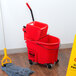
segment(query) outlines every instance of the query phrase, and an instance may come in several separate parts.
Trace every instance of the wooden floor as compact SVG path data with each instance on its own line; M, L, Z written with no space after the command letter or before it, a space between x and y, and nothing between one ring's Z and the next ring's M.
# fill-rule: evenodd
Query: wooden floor
M66 72L67 68L70 55L71 51L71 49L61 49L63 50L59 50L59 60L60 60L59 64L55 65L54 64L52 69L48 69L44 66L40 65L35 64L37 65L31 65L33 66L29 65L28 58L28 57L27 53L22 53L9 55L12 59L14 64L18 65L22 67L26 67L25 68L27 67L33 70L34 71L36 72L31 75L32 76L66 76ZM1 70L1 62L0 64L0 76L7 76L9 75L5 75L7 74ZM0 62L3 56L1 54L0 58Z

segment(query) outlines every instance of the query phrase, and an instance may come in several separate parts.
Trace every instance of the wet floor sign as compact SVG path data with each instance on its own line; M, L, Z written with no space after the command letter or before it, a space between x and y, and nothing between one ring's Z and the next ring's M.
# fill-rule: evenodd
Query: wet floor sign
M76 76L76 34L75 37L73 45L71 54L69 63L66 76Z

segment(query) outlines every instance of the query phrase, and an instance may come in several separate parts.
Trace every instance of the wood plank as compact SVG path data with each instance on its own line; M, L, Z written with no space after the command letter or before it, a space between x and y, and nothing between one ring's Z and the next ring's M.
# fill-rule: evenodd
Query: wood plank
M10 56L14 64L18 65L19 66L27 68L25 67L27 67L33 70L34 71L36 72L31 75L32 76L65 76L66 74L66 72L67 68L70 55L71 51L71 49L60 49L59 52L59 61L60 59L59 64L55 65L54 64L52 69L49 69L45 67L46 66L36 64L31 66L28 61L28 56L27 52L25 53L11 54L9 54L9 58ZM8 76L6 73L1 70L1 62L0 64L0 76ZM1 60L3 56L4 55L0 55L0 63L1 61Z

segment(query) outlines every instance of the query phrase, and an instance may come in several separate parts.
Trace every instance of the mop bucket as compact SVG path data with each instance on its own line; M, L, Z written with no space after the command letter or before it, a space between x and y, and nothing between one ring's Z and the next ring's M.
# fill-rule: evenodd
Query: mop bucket
M26 25L26 29L25 27L23 28L24 34L24 40L28 39L27 38L31 40L38 40L43 37L47 35L48 25L47 24L36 21L34 21L29 23Z
M37 41L34 41L27 39L26 42L28 50L28 54L29 60L31 60L35 62L37 62L41 64L54 64L54 61L55 63L58 59L58 52L60 43L60 39L56 37L49 35L46 36ZM29 52L30 52L30 53L29 54ZM32 53L33 53L33 54L32 55Z

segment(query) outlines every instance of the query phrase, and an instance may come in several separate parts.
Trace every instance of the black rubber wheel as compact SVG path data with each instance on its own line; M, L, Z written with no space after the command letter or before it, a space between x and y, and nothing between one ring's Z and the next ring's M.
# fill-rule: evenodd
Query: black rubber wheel
M47 68L50 69L52 68L52 64L47 64Z
M58 60L54 63L57 64L58 64L59 60Z
M32 60L29 60L30 65L34 65L33 64Z

